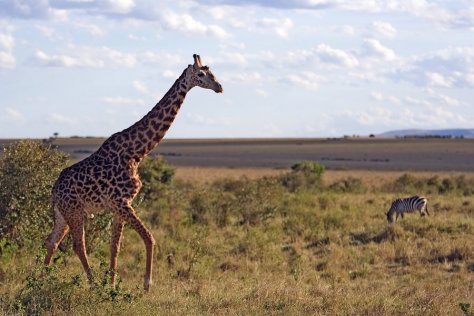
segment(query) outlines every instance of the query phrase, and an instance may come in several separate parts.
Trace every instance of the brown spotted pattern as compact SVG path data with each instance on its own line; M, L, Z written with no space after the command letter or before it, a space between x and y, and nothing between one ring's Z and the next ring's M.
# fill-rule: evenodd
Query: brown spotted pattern
M117 264L117 258L120 248L120 243L124 224L129 224L143 239L146 249L146 266L144 288L148 290L152 282L152 264L154 240L153 236L138 217L132 207L132 202L138 193L142 185L138 175L138 167L140 162L161 140L173 122L183 102L188 91L195 86L222 92L222 87L207 66L202 66L199 55L194 55L194 64L188 66L166 94L152 110L140 120L128 128L111 136L103 144L95 153L83 160L63 170L54 185L52 192L52 201L55 218L55 222L53 230L46 240L47 254L44 263L49 266L52 257L66 234L71 231L74 250L78 256L90 281L92 274L85 249L84 221L87 213L92 213L102 210L110 210L113 214L110 267L111 283L115 283Z

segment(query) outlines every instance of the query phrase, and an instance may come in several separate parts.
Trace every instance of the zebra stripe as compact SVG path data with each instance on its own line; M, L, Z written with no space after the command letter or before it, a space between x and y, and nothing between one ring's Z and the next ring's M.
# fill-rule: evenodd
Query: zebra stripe
M390 223L394 221L393 217L395 216L395 222L400 215L403 219L404 213L410 213L415 211L419 211L421 216L425 216L425 213L429 215L427 204L427 199L424 197L417 196L413 196L407 198L397 199L393 202L387 214L387 219Z

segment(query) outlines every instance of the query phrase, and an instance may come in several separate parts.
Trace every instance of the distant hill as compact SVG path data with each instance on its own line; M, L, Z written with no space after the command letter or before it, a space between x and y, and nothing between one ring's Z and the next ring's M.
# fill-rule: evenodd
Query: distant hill
M451 137L455 137L474 138L474 129L445 129L433 130L411 129L404 130L398 130L390 131L377 135L379 137Z

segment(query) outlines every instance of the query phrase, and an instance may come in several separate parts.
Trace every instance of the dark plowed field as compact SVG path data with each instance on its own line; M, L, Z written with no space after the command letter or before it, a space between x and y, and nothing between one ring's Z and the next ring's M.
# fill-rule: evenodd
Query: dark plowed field
M284 168L302 160L313 160L321 162L329 169L390 170L425 171L474 171L474 139L390 139L355 138L351 139L209 139L177 140L173 139L165 140L157 147L153 153L163 155L172 165L181 166L232 167L257 167ZM104 139L96 138L65 138L54 140L60 149L70 154L74 160L82 159L90 154L98 148ZM0 141L1 146L6 144L10 141Z

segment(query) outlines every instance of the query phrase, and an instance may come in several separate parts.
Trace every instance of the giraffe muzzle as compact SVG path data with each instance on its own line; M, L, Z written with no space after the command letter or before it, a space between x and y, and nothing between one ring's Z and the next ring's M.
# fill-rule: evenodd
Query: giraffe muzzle
M221 93L223 92L223 88L221 84L217 83L217 85L215 89L213 90L217 93Z

